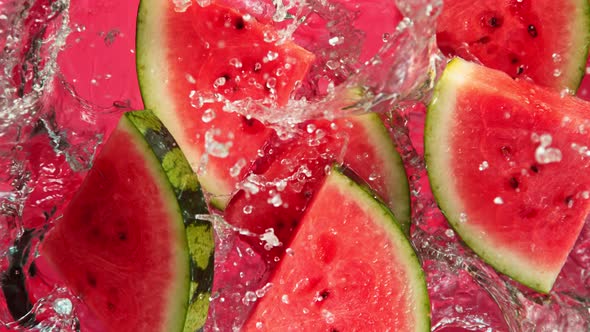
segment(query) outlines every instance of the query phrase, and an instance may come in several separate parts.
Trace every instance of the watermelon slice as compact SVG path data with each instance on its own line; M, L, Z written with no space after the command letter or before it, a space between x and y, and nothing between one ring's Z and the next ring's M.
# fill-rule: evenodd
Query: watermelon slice
M584 74L590 39L590 3L586 0L565 0L561 1L547 0L510 0L500 2L496 0L454 0L445 2L442 13L438 19L437 40L439 48L447 55L457 55L468 60L479 60L483 65L503 71L513 77L528 77L538 84L559 90L568 89L573 91L577 89Z
M389 210L373 198L371 194L336 170L332 170L305 214L290 246L291 251L281 262L271 280L268 292L261 298L243 330L248 331L325 331L369 330L378 331L429 331L429 312L430 308L424 273L412 247Z
M274 28L257 22L252 16L214 3L204 7L196 4L185 8L178 8L174 1L164 0L142 0L139 8L137 28L137 67L142 96L146 108L153 110L171 132L199 177L204 189L212 194L211 205L223 210L236 186L272 131L253 119L224 110L225 103L250 98L267 104L284 105L288 100L291 93L305 75L315 56L289 41L279 45L265 41L267 35L275 33Z
M497 270L540 292L549 292L577 238L590 209L590 176L587 170L590 166L589 103L571 96L561 97L559 93L532 84L527 81L515 81L504 73L456 59L450 62L437 85L433 99L428 111L425 130L425 157L433 192L448 221L469 247Z
M194 215L208 212L196 177L171 136L152 113L144 111L126 114L103 148L79 191L66 209L63 216L42 242L41 255L97 318L104 331L182 331L188 306L191 315L184 328L193 331L203 326L207 312L212 278L213 258L213 243L211 224L192 220Z

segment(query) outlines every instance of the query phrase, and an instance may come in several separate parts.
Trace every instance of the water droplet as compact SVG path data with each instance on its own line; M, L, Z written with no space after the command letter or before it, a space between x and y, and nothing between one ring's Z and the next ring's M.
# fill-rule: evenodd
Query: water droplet
M214 110L212 109L208 109L204 111L201 118L202 122L207 123L211 122L215 117L216 115Z
M277 193L273 195L267 200L267 202L275 207L278 207L282 205L283 203L280 194Z
M241 172L244 166L245 167L247 163L245 159L246 158L241 158L230 168L229 172L230 176L235 178L238 177Z
M220 77L215 80L213 85L215 89L216 89L221 86L225 85L227 80L226 79L225 77Z
M323 318L324 318L327 324L333 324L335 320L335 318L334 314L329 311L325 309L322 309L321 313Z
M255 325L257 329L261 330L263 327L263 323L259 321L255 323Z
M546 164L558 162L562 161L562 153L558 148L554 148L550 147L552 140L552 136L549 134L544 134L539 137L539 141L540 145L536 148L535 153L535 160L540 164Z
M493 204L502 205L504 203L503 199L500 197L495 197L493 201L495 203Z
M53 308L57 314L62 315L70 315L72 311L73 307L72 303L69 299L65 298L57 298L53 303Z
M277 52L269 51L268 52L266 56L263 60L264 63L270 62L276 60L278 58L279 54Z
M225 158L230 154L230 149L233 145L232 140L225 143L216 140L215 137L220 134L220 129L209 129L205 134L205 150L209 155L220 158Z
M281 300L282 303L289 304L289 298L287 294L283 294L285 295L282 295Z
M274 233L274 229L272 228L268 228L270 229L266 229L264 234L260 235L259 239L265 243L264 246L265 250L270 250L275 247L281 246L282 244Z
M253 206L251 205L247 205L243 207L243 213L247 215L252 213L253 209Z
M563 60L562 59L561 55L557 53L553 53L552 56L553 62L555 63L559 63Z
M460 213L459 217L459 221L460 223L464 223L468 221L468 217L466 213Z
M295 253L293 249L291 248L287 248L285 251L287 255L292 257L292 255L293 257Z
M173 0L174 6L175 6L174 9L176 12L185 12L192 4L191 0Z
M343 43L344 39L344 37L340 37L337 36L330 38L328 41L331 46L335 46Z
M453 238L454 236L454 231L452 229L448 229L445 231L445 235L450 238Z
M479 170L482 171L483 171L489 168L489 165L487 161L483 161L479 166Z
M562 71L559 69L555 69L553 72L553 76L556 77L560 77L562 75Z
M258 298L255 292L251 291L247 291L242 299L242 303L246 305L250 304L251 303L256 302Z
M239 59L235 58L231 58L229 61L229 64L234 67L237 68L241 68L243 65L241 61Z

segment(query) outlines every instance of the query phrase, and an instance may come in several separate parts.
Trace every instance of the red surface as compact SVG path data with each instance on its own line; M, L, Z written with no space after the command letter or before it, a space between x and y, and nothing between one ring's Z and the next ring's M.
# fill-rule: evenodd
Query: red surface
M230 9L212 4L204 8L197 5L192 6L184 13L175 12L173 2L169 2L165 22L167 36L174 45L166 45L169 49L167 66L172 69L170 81L175 83L170 92L172 97L176 102L176 113L184 126L183 130L191 145L204 148L206 132L214 128L221 129L222 133L214 139L221 142L232 142L229 155L222 158L210 155L207 167L207 176L215 176L217 181L229 182L229 188L233 188L241 176L229 177L229 170L242 158L248 165L257 155L257 153L272 132L255 120L247 120L244 116L223 111L223 102L204 103L201 107L191 105L190 93L195 90L198 95L211 99L215 92L231 102L249 97L258 100L266 98L275 98L278 105L286 103L296 83L304 77L314 56L298 46L289 42L278 46L264 41L264 33L274 31L273 27L260 24L254 19L244 20L243 15ZM215 118L208 122L202 121L202 116L207 109L215 111ZM220 78L225 78L225 84L216 87L214 82ZM268 81L271 77L276 81L272 89L268 87ZM197 79L195 84L188 82L187 74ZM237 66L230 64L237 59L242 66ZM190 162L198 164L199 160ZM275 55L268 58L269 53ZM241 173L246 171L246 166Z
M170 223L178 221L169 217L167 197L163 197L158 183L154 182L152 173L142 153L133 142L138 140L125 131L118 129L112 135L77 194L68 206L61 220L44 240L41 253L59 273L67 285L81 299L104 326L105 330L118 331L152 330L161 325L168 311L166 293L170 283L180 282L174 274L176 247L169 245L178 241ZM149 209L137 209L138 206L149 206Z
M477 75L469 76L475 83L466 85L458 93L456 110L450 130L453 134L450 143L452 174L460 175L455 180L469 219L468 224L482 229L489 239L505 246L529 259L533 265L558 271L564 263L584 223L584 219L590 210L590 202L583 192L590 190L590 177L586 169L590 164L588 159L572 148L573 143L583 146L590 146L590 139L583 128L588 125L586 118L590 112L590 104L571 97L561 98L559 94L536 87L526 82L518 83L499 73L481 68ZM535 152L540 143L532 140L534 134L540 135L547 134L552 136L551 148L558 148L562 154L562 161L544 164L535 161ZM477 90L480 82L502 87L504 92L518 95L517 100L509 99L494 91ZM486 160L490 167L482 171L478 167ZM503 204L494 204L495 197L501 197Z
M509 0L500 4L495 0L454 0L446 2L441 15L438 20L437 33L437 41L440 48L446 55L456 55L469 60L478 60L486 66L501 70L514 77L528 77L538 84L561 90L565 88L575 89L567 75L572 74L577 78L578 72L566 73L564 66L569 61L580 61L580 58L571 58L568 49L572 34L578 34L583 28L571 26L573 9L572 1L551 1ZM560 71L562 75L554 76L556 70ZM560 59L554 59L553 54L559 55Z
M252 315L244 327L243 331L344 331L348 330L399 331L411 331L414 323L406 312L413 310L408 289L407 271L400 267L400 262L408 258L397 255L388 235L381 225L375 223L373 213L381 215L380 211L368 211L356 201L358 193L328 180L322 187L301 223L290 246L293 254L285 256L271 280L272 287L259 301Z

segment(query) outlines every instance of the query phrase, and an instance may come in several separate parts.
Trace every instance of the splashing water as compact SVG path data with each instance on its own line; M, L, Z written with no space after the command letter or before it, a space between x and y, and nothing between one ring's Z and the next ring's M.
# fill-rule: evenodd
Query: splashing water
M426 270L433 311L432 331L582 331L590 329L590 227L587 223L550 296L541 296L499 275L462 245L436 206L426 179L421 138L425 110L422 103L428 103L434 81L444 62L435 45L434 23L442 4L440 0L342 2L277 0L268 6L259 6L253 15L269 15L280 28L278 35L268 35L268 42L279 43L292 39L319 56L309 76L286 106L280 108L271 101L257 103L227 102L227 110L243 112L283 131L306 119L322 117L330 119L372 111L386 115L391 135L400 150L410 178L414 226L411 238ZM84 5L68 0L23 0L0 4L0 42L4 50L0 62L0 260L3 297L0 301L0 326L41 331L99 330L87 313L83 303L63 285L57 284L36 265L36 248L43 233L59 220L59 216L92 165L92 161L123 111L142 108L134 66L134 17L139 1L91 1ZM219 331L236 329L246 319L249 308L273 286L264 280L269 276L264 260L244 237L256 238L271 246L278 244L273 232L257 234L235 229L216 218L216 277L208 330ZM268 203L281 205L279 190L282 182L251 179L241 186L261 184L278 188ZM546 138L540 144L539 158L556 162L556 155ZM231 153L227 145L220 146L217 133L210 137L211 155ZM181 12L191 5L207 5L208 1L174 1ZM383 31L369 30L378 14ZM590 98L586 82L578 94L584 98ZM245 165L239 163L229 172L237 174ZM236 6L249 7L259 2L240 3ZM209 121L216 115L209 113L201 121ZM332 313L326 312L325 319L332 319ZM296 173L306 179L305 170ZM26 286L28 294L18 292ZM227 282L220 286L219 278Z

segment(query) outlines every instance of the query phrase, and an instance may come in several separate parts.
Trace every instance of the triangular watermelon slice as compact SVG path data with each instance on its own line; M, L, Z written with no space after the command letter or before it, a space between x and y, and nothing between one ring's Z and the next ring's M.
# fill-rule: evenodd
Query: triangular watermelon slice
M168 331L194 330L203 327L207 312L213 275L213 237L211 224L194 220L194 215L208 212L197 179L175 142L159 120L149 111L126 113L105 144L80 189L67 207L62 217L41 243L40 254L50 272L57 275L89 309L103 331ZM187 309L190 314L185 324Z
M433 192L444 214L465 243L497 270L540 292L549 292L574 244L590 210L590 133L590 103L534 85L525 80L515 81L504 73L458 59L449 63L438 84L428 111L425 132L425 157Z
M224 107L226 103L248 98L269 104L284 105L297 85L303 79L315 57L309 52L289 41L279 44L268 40L268 35L276 32L274 27L260 23L251 15L213 3L205 7L195 3L187 8L178 8L174 1L164 0L142 0L139 8L137 28L137 67L142 96L146 108L153 110L171 132L199 177L204 189L211 194L211 204L220 209L224 209L238 183L272 132L256 120L234 113L229 113Z
M259 299L254 311L242 330L251 331L429 331L429 317L430 307L424 274L413 248L389 210L365 190L337 170L332 169L308 209L289 246L291 252L281 262L270 281L267 292Z
M586 0L509 0L505 1L489 0L453 0L445 1L441 15L438 19L437 34L437 44L446 55L456 55L468 60L478 60L485 66L504 71L512 77L529 78L538 84L559 90L568 89L573 92L577 89L584 74L587 55L590 44L590 3Z

